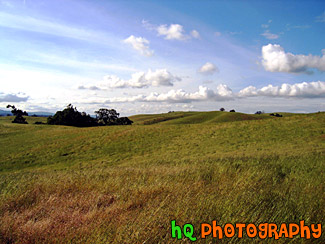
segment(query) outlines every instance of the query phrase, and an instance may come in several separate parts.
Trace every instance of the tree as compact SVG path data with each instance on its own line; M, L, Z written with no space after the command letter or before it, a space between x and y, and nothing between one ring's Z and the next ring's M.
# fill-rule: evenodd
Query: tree
M117 124L120 125L130 125L134 122L127 117L122 117L117 119Z
M119 113L114 109L108 109L102 108L94 112L98 115L94 118L84 112L79 112L76 107L72 107L74 106L70 104L62 111L57 111L55 115L48 117L47 123L55 125L64 125L82 127L98 126L105 125L130 125L134 122L126 117L119 118Z
M69 104L63 111L57 111L55 115L51 116L49 116L47 122L48 124L57 125L64 125L82 127L96 126L98 124L97 123L96 119L91 117L84 112L80 113L75 106L74 108L73 105Z
M28 116L28 113L25 111L21 111L23 110L18 109L13 105L7 105L7 108L12 108L11 112L15 117L13 121L12 122L12 123L16 123L27 124L27 122L25 118L22 116Z
M235 110L233 109L228 112L235 112Z
M115 109L110 109L102 108L97 111L95 111L97 120L98 120L98 123L105 125L111 125L118 124L117 122L119 115Z
M225 111L225 108L221 107L223 108L220 108L220 111L223 111L221 112Z

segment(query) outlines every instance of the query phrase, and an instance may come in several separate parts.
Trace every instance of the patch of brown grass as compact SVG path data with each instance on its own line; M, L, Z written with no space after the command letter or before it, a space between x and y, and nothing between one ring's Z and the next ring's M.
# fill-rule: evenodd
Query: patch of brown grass
M37 187L26 192L17 198L9 201L6 205L1 207L0 241L4 243L56 243L64 241L66 239L71 239L81 233L83 236L91 234L90 231L103 222L110 219L110 207L115 204L116 200L115 196L108 194L100 193L85 189L80 189L73 191L71 187L66 188L64 192L60 187L51 192L46 191L41 187Z

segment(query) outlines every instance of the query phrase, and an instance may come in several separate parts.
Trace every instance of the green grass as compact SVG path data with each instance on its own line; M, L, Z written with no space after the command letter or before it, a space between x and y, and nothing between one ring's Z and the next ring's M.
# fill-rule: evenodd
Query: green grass
M223 112L177 112L156 115L138 115L130 117L136 123L131 126L120 126L81 128L43 125L33 125L35 121L45 121L45 118L28 118L29 125L12 124L9 117L0 117L0 242L7 243L169 243L180 242L171 238L170 221L175 219L178 224L193 223L199 243L210 243L213 239L199 240L200 223L215 220L222 225L226 223L252 223L273 222L279 224L305 220L306 224L317 223L325 224L325 179L324 175L325 157L325 113L305 114L287 114L279 119L266 114L257 115ZM277 243L325 243L324 234L319 240L292 239L280 238ZM219 243L260 243L260 238L249 239L245 235L243 239L224 239ZM264 243L274 243L274 239L265 239Z
M176 112L161 114L147 114L131 116L130 119L136 123L134 124L141 125L145 125L161 123L172 124L198 124L207 123L211 124L225 122L229 122L249 120L274 119L277 118L269 115L271 114L262 114L260 115L252 114L236 113L230 112L212 111L210 112ZM279 113L287 117L290 116L302 115L303 114Z

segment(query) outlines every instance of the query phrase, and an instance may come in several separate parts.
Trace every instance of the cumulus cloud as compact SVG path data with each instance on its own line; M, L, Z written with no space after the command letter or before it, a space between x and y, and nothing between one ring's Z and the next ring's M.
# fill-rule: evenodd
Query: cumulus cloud
M174 40L172 39L179 40L184 40L188 38L184 33L184 30L182 25L176 24L172 24L168 27L167 25L159 25L157 29L158 35L164 36L165 39L170 40Z
M103 77L103 81L96 85L88 86L80 85L77 89L86 89L95 90L111 88L128 88L126 87L135 88L140 88L152 86L173 86L173 83L177 81L181 81L181 78L172 74L166 69L158 69L154 71L150 69L146 72L137 72L131 75L131 77L129 80L125 80L115 75L107 75Z
M124 40L122 41L125 43L132 46L132 48L136 50L141 54L149 57L153 55L154 51L152 50L150 50L149 46L150 42L146 39L142 37L136 37L132 35L130 36Z
M265 30L261 35L265 37L267 39L273 40L274 39L278 39L279 37L279 35L271 33L270 32L269 30Z
M218 68L212 63L208 62L206 63L202 66L199 68L198 72L204 74L208 74L210 75L215 73L219 71Z
M25 102L30 98L27 96L21 96L14 94L7 94L0 92L0 102Z
M165 93L161 93L153 92L146 96L144 95L139 95L131 97L113 98L109 99L107 102L115 103L120 102L156 102L179 103L188 103L196 101L218 101L233 100L233 92L228 86L220 84L215 91L203 86L200 86L198 91L191 93L192 92L187 92L182 89L175 90L173 89Z
M165 93L153 92L147 95L140 94L135 96L119 97L111 98L104 102L109 103L119 103L142 102L155 102L178 103L205 102L203 101L228 101L241 98L250 97L272 97L295 98L321 98L325 97L325 82L321 81L305 83L287 84L285 83L280 86L269 85L259 89L253 86L246 87L235 94L227 85L221 84L217 86L214 90L204 86L200 86L197 92L187 92L182 89L173 89Z
M307 69L313 68L317 69L321 71L325 71L325 56L319 56L307 55L309 56L303 55L295 55L291 53L286 53L283 48L279 45L275 44L269 44L262 47L262 63L266 71L277 72L299 73L303 72L307 73L311 73L311 71Z
M200 38L200 34L197 30L193 30L189 33L186 33L183 26L179 24L169 24L171 25L164 24L158 25L152 24L148 21L146 20L142 20L142 24L145 29L152 31L156 31L158 35L158 36L162 36L167 40L175 40L182 41L187 40L193 38L199 39Z
M316 98L325 97L325 82L318 81L316 82L312 82L308 83L306 82L298 83L290 85L285 83L280 86L269 85L259 89L253 86L250 86L243 89L238 93L238 97L248 97L257 96L280 97L285 97L308 98Z
M198 31L197 30L193 30L192 29L191 34L192 37L197 39L200 38L200 35Z

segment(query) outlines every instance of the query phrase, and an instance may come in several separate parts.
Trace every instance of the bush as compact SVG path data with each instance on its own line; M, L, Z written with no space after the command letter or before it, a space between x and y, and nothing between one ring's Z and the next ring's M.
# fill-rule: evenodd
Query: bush
M277 113L273 114L275 113L271 113L270 116L281 117L282 117L284 116Z
M265 112L261 111L257 111L257 112L254 113L256 114L263 114Z

